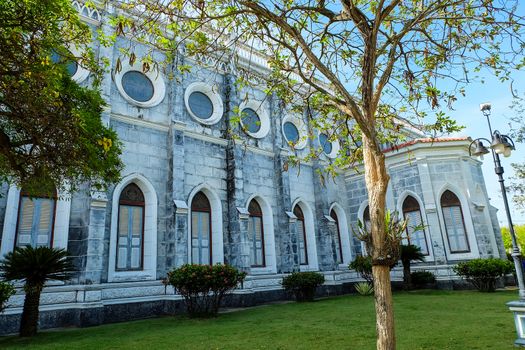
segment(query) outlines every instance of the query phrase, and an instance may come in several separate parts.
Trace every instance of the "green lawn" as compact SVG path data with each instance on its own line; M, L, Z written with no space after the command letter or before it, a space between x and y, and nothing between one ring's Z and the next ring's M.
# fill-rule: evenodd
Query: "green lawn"
M301 304L293 303L265 306L222 314L217 319L195 320L184 317L168 317L79 329L71 329L56 331L43 331L35 338L30 340L13 337L0 337L0 348L65 349L328 349L375 349L375 328L373 298L351 295ZM420 291L395 294L395 308L398 349L514 349L515 330L512 315L504 303L517 298L517 292L509 291L486 294L470 291Z

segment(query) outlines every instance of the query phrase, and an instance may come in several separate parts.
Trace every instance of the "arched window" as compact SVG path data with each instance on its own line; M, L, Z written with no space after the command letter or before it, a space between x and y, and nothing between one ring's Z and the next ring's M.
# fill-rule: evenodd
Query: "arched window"
M451 253L470 252L470 248L465 227L461 204L457 196L452 191L446 190L441 197L441 204L443 216L445 223L446 234Z
M428 248L426 239L425 230L423 224L422 216L419 203L413 196L409 196L404 200L402 208L404 217L408 222L406 229L407 238L408 243L419 247L424 255L429 255Z
M248 236L250 244L250 259L252 267L265 267L264 237L263 224L262 220L263 216L261 208L254 198L250 203L248 209L250 215L248 225Z
M330 213L330 215L335 222L337 230L337 234L335 238L336 242L336 262L340 264L343 262L342 256L343 258L342 247L341 238L340 225L336 212L332 209Z
M194 196L191 205L192 214L191 215L192 220L191 225L191 259L192 263L208 265L212 263L212 255L211 216L211 205L206 195L201 191Z
M20 195L20 200L18 214L18 218L15 242L15 247L27 246L29 245L35 247L44 246L51 247L53 240L53 232L56 208L56 192L51 196L30 196L28 192L22 191Z
M145 211L145 204L144 195L140 188L135 183L131 183L122 190L119 199L119 209L118 216L116 270L141 270L143 266L144 225Z
M301 265L308 265L307 242L306 238L306 234L305 221L303 213L299 205L296 205L294 209L294 214L297 218L297 228L298 240L299 256L299 260Z
M363 213L363 223L367 231L370 232L371 230L371 222L370 215L369 206L367 205Z

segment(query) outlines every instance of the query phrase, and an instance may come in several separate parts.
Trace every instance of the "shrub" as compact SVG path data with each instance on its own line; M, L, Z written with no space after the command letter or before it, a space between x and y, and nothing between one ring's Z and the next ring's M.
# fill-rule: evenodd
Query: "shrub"
M370 256L362 256L358 255L355 260L350 263L349 265L349 269L352 269L359 273L361 277L371 284L373 283L372 266L372 261Z
M15 290L13 286L9 283L0 281L0 313L2 313L6 306L8 300L15 292Z
M418 271L411 273L411 280L413 285L417 287L420 287L428 284L432 284L435 283L435 277L433 273L428 271Z
M493 292L495 289L496 279L501 276L511 273L513 270L513 264L507 260L492 258L486 259L476 259L465 262L461 262L452 268L457 275L461 276L473 284L479 291L486 292Z
M361 295L365 296L372 295L374 291L374 288L372 284L368 282L359 282L354 285L354 286L357 292Z
M284 289L294 293L296 300L300 302L305 301L313 301L315 293L317 287L323 284L325 280L323 275L319 273L315 272L294 272L288 276L284 277L281 283Z
M231 266L218 264L213 266L209 265L186 264L178 268L174 269L168 273L167 277L169 282L175 289L180 294L184 297L188 313L190 317L205 317L216 316L222 299L225 294L236 287L240 283L244 281L246 273L242 272Z

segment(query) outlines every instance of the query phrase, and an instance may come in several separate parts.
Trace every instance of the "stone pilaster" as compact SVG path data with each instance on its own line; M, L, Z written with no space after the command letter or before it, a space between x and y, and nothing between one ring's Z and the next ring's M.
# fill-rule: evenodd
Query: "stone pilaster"
M179 267L185 263L189 263L189 259L190 253L188 250L189 243L188 222L188 215L189 209L187 204L184 201L176 200L174 201L175 211L175 224L173 229L174 231L175 248L174 261L174 267Z
M334 220L328 215L329 208L329 204L326 191L322 183L318 172L322 170L321 166L318 161L314 161L313 183L315 199L315 218L317 221L317 226L316 239L318 259L319 270L323 271L334 270L336 269L336 254L334 240L333 236L338 234L337 233Z
M444 240L438 215L439 205L438 199L435 198L432 180L429 171L428 163L425 158L418 161L418 168L421 180L421 184L423 196L424 206L428 223L428 229L430 236L431 243L434 256L435 265L447 264L447 259Z
M91 192L91 201L89 211L89 221L86 239L84 241L85 243L86 253L84 257L85 265L80 277L80 282L84 284L96 284L102 282L102 278L105 268L104 258L105 254L105 235L108 200L105 192Z

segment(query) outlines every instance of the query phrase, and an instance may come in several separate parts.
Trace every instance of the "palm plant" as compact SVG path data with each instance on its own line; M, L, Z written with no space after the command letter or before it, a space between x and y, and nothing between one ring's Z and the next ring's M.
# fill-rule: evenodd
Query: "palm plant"
M421 248L411 244L406 245L401 245L400 250L400 259L402 263L403 267L403 280L404 288L408 290L412 288L411 275L411 261L424 261L426 256L421 252Z
M41 247L35 248L27 246L22 248L18 247L12 252L8 253L0 263L0 271L4 279L12 281L17 280L24 282L25 297L21 322L20 327L20 337L36 336L38 323L40 296L46 281L51 280L57 280L64 281L70 279L73 268L71 259L65 250L46 247Z

